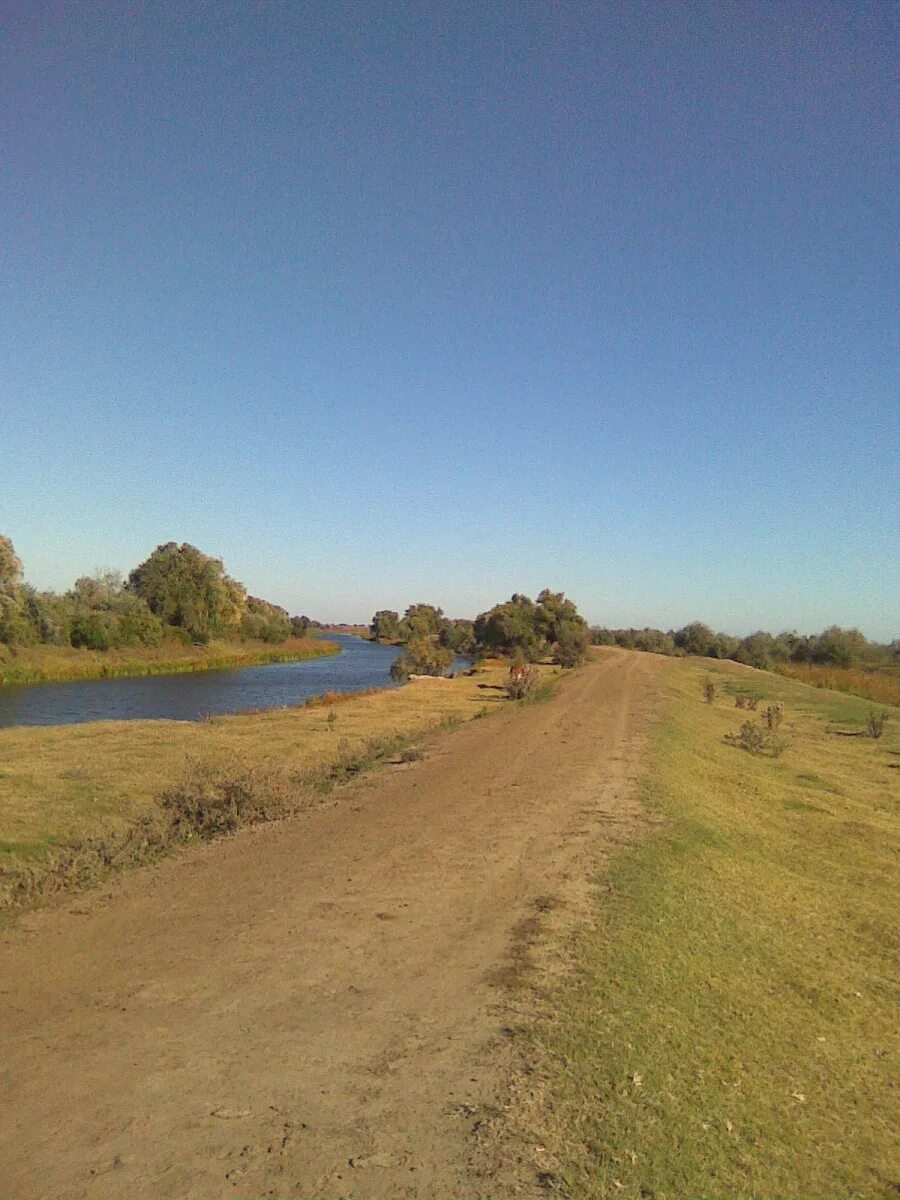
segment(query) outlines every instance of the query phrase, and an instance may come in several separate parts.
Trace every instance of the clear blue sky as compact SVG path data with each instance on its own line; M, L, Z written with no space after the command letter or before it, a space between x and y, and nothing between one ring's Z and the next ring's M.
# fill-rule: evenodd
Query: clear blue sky
M0 21L0 296L0 530L13 538L32 583L61 589L99 565L130 569L163 540L188 541L217 556L255 593L323 619L368 619L374 609L427 600L468 616L517 590L564 589L596 623L677 626L697 617L731 632L854 623L876 638L900 635L898 447L898 6L887 3L417 3L50 3L4 4Z

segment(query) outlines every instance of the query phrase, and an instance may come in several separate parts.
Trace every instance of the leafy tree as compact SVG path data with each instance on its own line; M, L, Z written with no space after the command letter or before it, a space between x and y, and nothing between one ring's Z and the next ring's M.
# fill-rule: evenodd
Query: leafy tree
M634 648L642 651L667 655L674 655L676 647L671 635L660 630L648 627L634 632Z
M401 635L399 614L391 610L380 610L374 614L370 627L371 634L376 640L393 642L400 640Z
M72 623L70 633L70 642L73 647L104 651L111 649L121 644L119 623L114 614L107 611L95 611L75 617Z
M774 662L777 655L777 648L775 639L770 633L763 631L758 631L742 640L736 652L729 656L742 663L761 669L767 669Z
M260 640L269 643L281 643L291 636L292 628L291 620L286 610L256 597L247 596L244 615L241 620L241 635L246 638Z
M514 594L509 601L479 615L474 622L474 631L478 644L493 653L512 655L518 652L528 661L537 661L546 650L546 642L538 627L538 616L536 606L528 597L521 594Z
M246 607L246 594L243 588L226 574L222 561L209 557L191 545L171 542L158 547L147 560L131 572L127 587L146 602L153 613L166 623L186 630L195 641L204 642L213 637L236 633Z
M701 622L694 622L679 630L674 635L675 645L689 655L695 655L706 656L716 648L716 635L710 627Z
M15 552L12 541L7 537L0 535L0 641L12 644L27 639L27 628L21 609L21 592L23 576L21 562Z
M410 605L405 612L402 624L402 628L405 639L409 641L431 637L437 637L440 633L443 617L443 610L430 604L419 604Z
M822 632L814 641L812 660L817 663L823 663L840 667L850 667L864 657L868 648L868 644L863 634L857 629L844 630L838 626L831 626Z
M589 636L586 624L582 621L564 620L556 622L556 637L553 656L556 663L564 667L575 667L584 661L589 643Z
M458 655L471 656L476 652L476 642L473 622L465 619L443 619L439 639L440 644Z
M303 615L301 616L291 616L290 623L292 636L301 638L308 636L311 623L308 616Z
M570 631L565 635L570 638L573 627L583 627L586 634L587 628L586 623L579 613L576 606L571 600L567 600L563 592L555 593L545 588L538 596L536 607L537 630L547 643L552 645L560 640L560 633L564 626Z
M392 678L398 682L405 682L412 674L442 676L452 663L454 656L453 651L441 646L433 639L422 638L411 641L402 654L397 657L391 665L390 672Z

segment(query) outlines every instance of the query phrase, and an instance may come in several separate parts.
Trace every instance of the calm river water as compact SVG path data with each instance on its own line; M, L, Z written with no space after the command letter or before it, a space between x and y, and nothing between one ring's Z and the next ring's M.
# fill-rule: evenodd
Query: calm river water
M341 645L341 654L307 661L186 674L58 683L0 686L0 726L75 724L103 720L154 719L199 720L206 716L289 706L326 691L353 692L376 687L394 687L388 668L400 650L347 635L329 633L326 638ZM460 660L456 668L469 665Z

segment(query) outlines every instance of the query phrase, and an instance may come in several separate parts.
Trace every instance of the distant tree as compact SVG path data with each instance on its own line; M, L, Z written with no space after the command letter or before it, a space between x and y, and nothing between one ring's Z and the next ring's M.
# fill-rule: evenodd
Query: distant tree
M158 547L148 559L130 573L127 587L145 601L153 613L166 623L185 630L194 641L205 642L212 637L236 634L246 609L246 594L243 588L227 575L221 560L209 557L191 545L171 542Z
M439 643L446 648L452 650L456 655L469 656L475 654L476 644L473 622L465 619L449 620L445 618L442 622L439 638Z
M428 604L421 603L409 606L404 615L402 626L406 640L410 641L439 635L443 618L443 611L438 607Z
M412 674L442 676L451 665L454 657L453 651L441 646L433 639L422 638L409 642L404 652L395 659L390 668L391 677L398 682L405 682Z
M671 635L660 630L648 627L634 632L633 638L634 648L642 651L672 656L675 652L675 644Z
M11 644L28 639L28 627L23 617L22 608L22 585L23 579L22 564L15 552L12 541L8 537L0 536L0 641Z
M479 615L474 622L474 631L478 644L490 653L509 655L519 653L528 661L537 661L546 651L546 642L538 627L538 617L535 604L526 596L516 593L509 601Z
M301 616L291 616L290 623L292 636L301 638L308 636L311 623L308 616L303 615Z
M763 631L758 631L742 640L734 653L728 656L733 658L742 663L761 669L768 669L777 658L777 648L775 639L770 633Z
M608 646L613 646L617 644L616 634L613 630L603 627L593 626L590 630L590 635L591 643L595 645Z
M554 662L566 668L572 668L583 662L586 656L589 639L588 629L585 623L572 620L563 620L557 622L555 630L556 638L553 648L553 654Z
M838 626L831 626L822 632L814 641L812 653L812 661L844 668L852 666L865 657L869 646L863 634L857 629L845 630Z
M689 655L708 656L716 647L716 635L710 627L701 622L694 622L678 630L674 635L675 645Z
M380 610L374 614L370 627L371 635L377 640L394 642L400 640L400 618L397 612L390 610Z
M536 623L537 631L550 646L560 641L561 630L566 629L565 638L569 639L576 627L584 629L587 639L587 624L578 612L576 605L565 597L564 592L553 592L549 589L544 589L538 596L536 604Z

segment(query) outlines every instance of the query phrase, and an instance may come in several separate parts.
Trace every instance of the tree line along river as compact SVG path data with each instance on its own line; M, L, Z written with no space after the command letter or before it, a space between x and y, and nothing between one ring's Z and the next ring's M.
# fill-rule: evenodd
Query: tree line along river
M400 649L348 635L328 633L328 640L340 644L341 654L299 662L182 674L54 683L0 686L0 727L30 725L45 726L75 724L104 720L162 719L197 721L204 717L291 706L328 691L350 693L375 688L396 686L389 675L390 667ZM469 665L462 659L453 664L456 669Z

